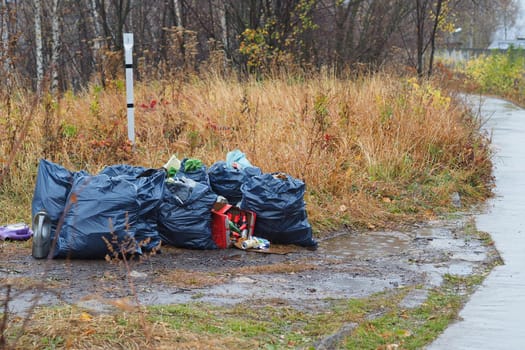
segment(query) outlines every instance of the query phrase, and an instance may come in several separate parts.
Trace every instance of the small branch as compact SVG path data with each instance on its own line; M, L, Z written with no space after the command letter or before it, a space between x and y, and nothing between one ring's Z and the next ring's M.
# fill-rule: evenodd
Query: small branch
M5 331L7 330L8 316L9 313L8 306L10 300L11 290L11 285L9 284L5 287L7 288L6 295L6 299L4 300L3 311L2 323L0 325L0 349L7 349L7 343L5 337Z

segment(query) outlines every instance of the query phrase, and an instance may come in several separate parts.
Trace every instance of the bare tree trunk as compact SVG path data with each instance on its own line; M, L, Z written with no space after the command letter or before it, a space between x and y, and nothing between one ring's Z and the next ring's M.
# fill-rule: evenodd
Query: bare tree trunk
M58 62L60 55L61 44L60 27L60 20L61 16L60 11L60 0L52 0L51 19L52 41L52 51L50 63L51 69L51 85L50 89L52 94L55 95L57 91L59 82L58 67Z
M44 59L43 54L42 31L42 27L41 23L42 17L42 4L41 0L34 0L34 15L35 37L35 46L36 66L36 88L38 94L42 93L42 86L44 74Z
M221 37L223 46L225 53L225 58L229 57L228 56L229 51L228 32L227 24L226 11L226 1L222 0L217 4L218 8L218 12L219 20L221 31Z
M115 40L114 44L115 44L116 48L121 49L123 48L123 35L125 28L127 18L130 13L131 7L131 0L119 0L118 5L116 9L117 20L117 24Z
M89 7L90 19L92 23L94 35L92 49L92 61L91 63L94 71L98 71L100 67L100 62L104 61L104 53L101 49L102 45L105 40L103 36L103 29L101 23L96 0L89 0Z
M354 31L357 12L360 4L359 1L354 1L342 2L335 0L333 1L334 13L335 31L334 35L335 41L335 55L334 60L338 67L338 69L342 67L345 62L350 58L348 52L351 52L355 45L354 40Z
M102 25L104 30L104 37L106 41L111 37L111 31L108 22L105 0L95 0L98 6L98 8L100 12L100 17L102 21Z
M439 24L442 19L441 17L442 15L442 6L443 0L438 0L436 4L436 7L434 23L432 30L430 41L431 49L429 60L429 63L427 75L429 77L432 75L435 50L435 41Z
M419 77L423 77L424 61L424 54L425 26L425 22L427 7L427 0L416 0L416 18L417 36L416 41L417 51L416 56L417 54L417 73Z
M2 51L0 55L4 64L4 70L6 74L9 72L10 68L9 45L9 30L8 25L9 17L9 13L6 0L2 0L0 3L1 28L0 26L1 33L2 47Z
M90 13L91 19L93 23L94 33L95 34L94 47L95 51L99 50L101 46L101 40L102 30L97 9L97 5L96 0L90 0Z
M179 27L183 27L182 16L181 0L173 0L174 9L175 9L176 26Z

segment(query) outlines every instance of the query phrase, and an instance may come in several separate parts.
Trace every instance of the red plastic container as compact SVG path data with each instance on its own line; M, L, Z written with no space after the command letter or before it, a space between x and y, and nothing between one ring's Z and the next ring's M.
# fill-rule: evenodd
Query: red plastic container
M248 227L248 238L254 234L254 230L256 218L256 214L252 211L242 210L240 208L224 203L216 203L212 210L212 237L218 248L224 249L225 248L229 248L235 240L229 227L228 218L229 213L232 217L245 215Z

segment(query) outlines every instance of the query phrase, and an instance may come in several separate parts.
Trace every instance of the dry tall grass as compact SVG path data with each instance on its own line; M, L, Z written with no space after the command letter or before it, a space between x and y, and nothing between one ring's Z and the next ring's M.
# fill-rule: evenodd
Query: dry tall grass
M1 103L0 159L5 166L16 139L25 136L13 163L5 170L0 191L0 223L30 220L30 207L39 157L44 157L73 170L85 169L96 174L105 165L123 163L160 168L171 156L200 158L208 166L225 158L227 152L236 148L244 151L251 162L266 172L282 171L305 181L307 188L306 199L309 218L317 232L344 224L355 226L380 226L408 219L420 219L451 209L450 194L458 192L465 203L471 203L490 195L491 161L487 141L479 132L479 120L472 117L462 105L430 84L383 74L353 80L338 79L325 75L303 81L290 76L261 81L253 80L242 82L212 76L202 79L163 81L135 86L136 145L134 149L127 142L125 94L122 81L116 81L104 90L94 85L80 94L67 93L58 101L45 99L30 116L30 95L22 92L9 96L9 103ZM19 133L26 118L32 120L26 136Z

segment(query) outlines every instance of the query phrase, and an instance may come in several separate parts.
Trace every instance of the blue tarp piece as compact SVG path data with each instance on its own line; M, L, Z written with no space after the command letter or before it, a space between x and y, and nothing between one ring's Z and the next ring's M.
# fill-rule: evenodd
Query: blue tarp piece
M240 202L242 198L241 185L245 183L250 177L263 174L260 168L251 166L240 169L232 167L226 161L218 161L209 168L208 173L211 188L215 193L224 197L232 204L235 205Z
M159 231L163 241L168 244L178 247L197 249L216 249L217 247L212 238L211 231L212 214L211 210L218 196L207 185L200 183L188 178L178 178L178 177L166 183L164 191L164 195L159 208L158 215Z
M64 218L64 222L58 235L56 246L52 248L53 258L65 258L98 259L103 258L107 255L116 256L142 253L135 240L135 229L140 207L136 185L126 179L126 176L117 176L111 177L105 174L93 176L84 176L76 178L73 184L67 200L67 209Z
M247 182L241 186L242 198L240 205L241 209L253 211L257 214L255 226L255 235L267 239L274 244L293 244L308 247L317 247L317 243L312 237L312 230L307 218L304 199L305 183L286 174L274 174L264 174L249 178Z

